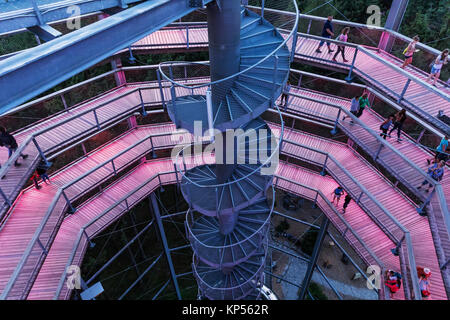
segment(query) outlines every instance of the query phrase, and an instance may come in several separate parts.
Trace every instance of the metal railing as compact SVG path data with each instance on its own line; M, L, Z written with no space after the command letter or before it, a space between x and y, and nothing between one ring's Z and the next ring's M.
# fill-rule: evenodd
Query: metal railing
M276 185L278 189L298 195L311 201L322 210L333 223L336 229L341 233L342 237L348 241L361 258L368 266L373 265L378 265L382 271L381 274L384 274L386 267L383 263L361 238L358 234L344 218L330 201L326 195L321 191L300 183L283 177L279 175L275 175L274 179L275 179L274 185ZM379 289L374 286L373 289L382 299L383 286ZM362 270L359 270L363 277L370 281ZM356 246L358 242L362 247Z
M417 209L420 214L435 196L437 197L440 205L440 212L445 222L448 233L450 234L450 216L448 210L448 203L441 183L431 178L427 173L389 143L380 137L379 133L372 130L367 125L345 108L328 102L296 94L291 92L291 96L318 103L329 108L334 111L324 113L322 116L334 120L334 132L338 126L348 136L354 141L378 163L399 181L400 181L411 191L415 194L420 196L423 201L422 205ZM342 125L342 115L354 122L354 126L364 130L366 139L371 139L368 141L362 141L360 137L364 135L360 130L356 135L349 126ZM433 186L432 191L426 196L418 192L417 188L424 180ZM295 103L291 100L288 109L292 112L296 113ZM368 147L374 145L375 149ZM300 105L300 109L305 110ZM337 118L332 118L334 114ZM410 175L411 171L415 174Z
M46 255L47 255L60 224L64 218L66 208L68 208L70 213L74 213L75 209L72 205L73 201L77 199L108 179L116 175L120 171L152 151L153 155L155 150L168 148L173 146L172 144L168 145L160 145L154 146L158 138L181 135L186 135L186 132L175 132L174 131L149 135L117 154L110 159L98 165L70 182L59 188L39 226L35 232L29 244L0 297L0 299L7 299L9 295L14 289L15 283L25 277L29 277L25 280L27 284L23 290L21 297L25 297L28 293L40 267ZM96 182L86 187L86 185L77 186L78 183L82 183L84 179L91 177L91 175L98 175L92 179ZM22 273L23 267L31 265L35 265L31 270L31 275L29 269L26 273ZM131 157L123 160L121 158L131 153ZM141 148L140 152L136 152L136 148ZM30 257L36 261L29 261Z
M406 256L402 255L406 262L402 267L402 273L408 276L408 280L412 285L411 289L405 282L405 293L408 298L413 296L416 300L421 298L418 281L416 275L416 267L412 244L409 231L357 180L352 175L345 167L330 154L289 140L284 139L282 153L296 159L308 162L323 167L323 174L327 171L339 184L345 188L355 201L369 216L377 225L395 244L397 253L401 249L406 251ZM292 153L285 150L290 147L294 147L296 152ZM316 158L319 154L319 159Z
M74 264L78 265L81 264L82 258L88 244L94 236L102 230L94 224L117 208L123 212L126 212L139 202L146 196L162 185L174 183L178 181L178 177L170 181L166 179L161 179L161 176L175 175L175 171L162 172L154 175L128 193L114 204L112 205L82 227L79 232L77 239L74 244L70 255L63 273L58 284L58 286L54 295L54 299L67 298L68 292L63 292L65 296L61 296L64 287L68 269L69 266ZM133 198L133 202L129 203L128 199L132 197L139 190L145 190L150 185L152 186L139 198ZM118 218L119 214L115 215L114 219ZM93 230L89 231L91 226Z
M32 133L20 145L18 149L0 169L0 178L4 177L13 165L15 161L19 159L21 153L25 153L26 149L33 152L44 161L48 163L47 155L61 147L93 133L102 131L126 118L135 111L140 110L142 114L146 114L146 107L148 106L161 104L165 100L157 101L145 102L143 93L148 90L155 90L156 86L145 86L138 87L112 98L89 109L76 114L59 122ZM72 135L59 142L47 147L43 147L46 141L44 135L63 125L80 120L82 117L86 118L82 125L89 127L80 132L74 131ZM130 105L129 97L131 97L137 102L123 111L114 113L107 109L110 104L122 99L129 99L125 102ZM9 208L13 203L14 195L9 195L0 188L0 195L6 204ZM163 88L166 88L167 84L159 82L160 93L163 95ZM104 116L104 119L99 118L100 115ZM0 221L4 218L2 214ZM199 78L199 83L203 80ZM25 183L22 180L20 184ZM72 127L76 128L77 124ZM29 177L25 177L25 180Z

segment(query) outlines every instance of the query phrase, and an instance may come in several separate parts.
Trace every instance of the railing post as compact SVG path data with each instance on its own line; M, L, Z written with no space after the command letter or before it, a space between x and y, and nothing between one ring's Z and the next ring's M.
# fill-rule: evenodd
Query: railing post
M265 0L262 0L261 11L261 17L264 18L264 14L265 4Z
M363 190L358 197L358 198L356 202L356 204L359 204L363 194Z
M50 163L46 157L44 153L37 142L34 136L32 139L32 140L37 149L40 156L44 162L45 162L46 166L50 166Z
M101 129L98 117L96 110L96 109L93 110L95 121L96 121L97 129L99 130Z
M357 54L359 49L360 48L356 47L354 55L350 69L348 75L345 79L347 82L351 83L353 79L352 74L355 65Z
M420 133L416 141L417 144L420 144L420 142L424 135L426 131L426 129L423 129Z
M339 120L341 113L342 109L340 107L339 109L336 120L335 121L333 129L331 130L331 134L334 135L337 133L337 126L339 122Z
M114 174L115 175L117 175L117 172L114 161L112 158L111 162Z
M210 141L214 141L214 129L213 116L212 97L212 93L211 88L209 85L206 92L206 96L207 114L208 124L210 136Z
M139 88L138 91L140 99L141 107L142 108L141 112L142 116L146 116L147 114L146 110L145 109L144 102L141 90L141 88Z
M400 95L398 100L397 101L398 103L402 103L400 102L402 101L407 90L411 81L411 80L409 77L402 91L401 95Z
M317 190L315 197L314 202L312 206L312 208L317 208L317 201L319 193Z
M326 172L326 166L329 156L327 153L326 158L323 165L322 171L319 173L323 176L325 176Z
M83 233L85 236L90 245L91 248L95 247L95 243L91 241L91 240L87 233L86 232L86 231L83 227Z
M293 62L296 51L297 42L298 40L298 35L296 31L295 34L293 36L293 40L291 52L290 62Z
M64 107L65 111L68 111L68 106L63 93L61 93L60 96L62 102Z
M69 210L68 210L70 214L71 214L75 213L76 209L73 207L69 199L64 190L63 189L62 194L66 201L69 207Z
M152 141L152 136L150 136L150 141L152 152L152 157L155 158L156 158L156 154L154 148L153 139Z
M381 150L383 146L383 143L380 142L380 145L376 153L375 152L374 160L376 161L378 158L380 154Z
M162 103L164 110L167 110L164 94L163 88L162 86L161 77L159 69L157 69L156 76L157 74L157 79L159 86L160 94L162 101Z
M186 44L188 50L189 48L189 27L187 24L186 29Z
M277 76L278 72L278 61L279 59L277 55L275 55L275 59L274 72L273 80L272 97L272 106L276 105L275 104L275 101L276 81Z
M41 248L45 255L48 255L48 252L45 247L42 243L38 237L37 242L38 244Z
M307 32L305 33L310 34L311 27L312 23L312 19L309 19L309 23L307 28Z
M0 193L4 199L5 201L8 205L10 208L12 205L12 203L10 199L8 198L7 197L1 188L0 189Z
M433 196L436 190L436 186L435 186L432 191L428 196L422 205L418 208L416 210L420 216L425 216L427 215L424 210L426 206L430 203L431 199Z

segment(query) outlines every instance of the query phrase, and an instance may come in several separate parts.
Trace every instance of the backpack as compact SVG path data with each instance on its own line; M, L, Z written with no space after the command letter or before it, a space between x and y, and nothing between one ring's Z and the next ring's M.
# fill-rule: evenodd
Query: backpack
M400 273L396 272L395 271L395 275L397 278L397 283L400 290L401 287L401 281L402 277Z

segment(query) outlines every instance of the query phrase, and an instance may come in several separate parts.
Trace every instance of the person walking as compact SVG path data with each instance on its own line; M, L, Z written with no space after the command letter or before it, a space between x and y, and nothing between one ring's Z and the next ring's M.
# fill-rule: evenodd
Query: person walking
M393 123L395 119L395 117L394 115L390 115L380 126L380 130L382 131L380 134L381 137L386 141L387 133L390 127Z
M352 200L351 196L347 193L344 199L343 209L343 213L347 212L346 211L346 209L351 201Z
M37 175L47 184L50 184L50 179L47 173L48 168L45 162L41 161L37 167L36 170Z
M390 292L390 297L393 298L393 296L401 287L401 274L392 270L387 270L386 275L385 285L389 288Z
M436 154L434 159L427 159L428 166L429 165L430 165L433 160L433 163L437 163L441 161L447 162L448 158L448 154L447 152L449 143L447 134L441 139L440 143L436 149Z
M407 118L406 115L406 110L404 109L400 110L395 116L395 121L392 129L391 129L388 134L390 138L391 137L391 133L395 130L397 129L397 142L401 142L402 141L401 136L401 132L403 125Z
M332 21L333 20L333 16L330 15L325 23L323 27L321 36L325 38L330 39L333 35L334 37ZM317 53L322 53L321 48L325 42L327 43L328 51L329 55L330 54L335 51L331 49L330 42L326 42L326 40L321 40L318 47L316 50Z
M340 52L342 54L343 62L348 62L348 61L345 56L345 45L337 45L338 49L334 56L332 60L335 62L337 62L336 58ZM342 42L347 42L348 40L348 34L350 30L350 28L349 27L345 27L342 31L340 35L338 36L336 40L338 40Z
M357 116L359 118L361 117L366 107L369 108L371 107L370 104L367 93L365 93L358 99L359 105L359 110Z
M342 187L341 186L337 186L339 187L335 189L332 194L333 196L332 202L333 204L335 200L337 200L336 205L338 205L341 197L343 195L344 191Z
M433 86L437 87L436 82L440 77L440 74L443 66L447 64L448 62L449 49L445 49L436 59L433 64L431 70L429 77L428 76L427 82L428 82L433 79Z
M291 88L290 82L288 81L287 81L283 89L283 91L280 102L280 106L284 106L285 110L287 108L289 97L289 92ZM284 100L284 104L283 102Z
M444 168L445 162L443 161L438 162L440 163L436 163L429 167L427 174L434 180L438 182L442 180L444 173ZM426 178L419 187L418 185L417 189L421 190L420 189L425 185L428 183L428 188L424 191L429 193L429 189L433 186Z
M9 133L7 131L3 126L0 126L0 146L4 146L7 147L8 151L9 159L17 149L18 145L14 137ZM23 154L21 152L20 156L25 160L28 156L29 155ZM16 167L22 165L18 162L17 158L14 164Z
M416 45L420 40L419 36L416 35L406 48L403 53L405 58L403 65L402 64L401 68L404 69L410 64L413 62L413 54L419 50L416 50Z
M351 99L350 113L351 113L356 117L358 117L358 115L360 108L360 106L357 95ZM343 122L347 117L348 116L343 116ZM350 120L350 123L354 123L354 121L352 120Z

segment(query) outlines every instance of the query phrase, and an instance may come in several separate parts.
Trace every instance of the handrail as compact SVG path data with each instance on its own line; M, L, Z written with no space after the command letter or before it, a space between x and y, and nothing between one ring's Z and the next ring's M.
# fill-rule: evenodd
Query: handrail
M389 227L386 227L378 218L373 216L368 208L357 199L358 206L366 207L366 211L376 222L379 227L388 235L390 235L391 240L396 244L397 248L401 248L401 243L405 240L408 257L408 264L410 272L411 281L413 285L413 291L416 299L420 299L420 291L417 277L415 275L416 266L413 247L409 231L393 216L390 213L379 201L375 199L371 193L352 176L350 172L337 161L332 155L322 151L288 140L284 138L283 142L285 146L286 143L320 153L327 156L323 165L324 168L329 168L327 165L327 158L331 160L339 169L343 171L348 178L362 190L359 198L364 194L382 211L384 215L390 219L403 233L403 237L401 239L397 239L395 235L389 231ZM336 175L331 173L334 171L331 169L327 170L332 174L334 179L344 186L347 185ZM308 159L292 154L287 154L290 156L302 160L308 161Z
M166 75L162 69L162 67L169 63L172 67L173 64L177 64L177 62L165 62L161 63L159 67L159 71L164 78L169 81L174 85L190 89L194 89L204 87L208 87L212 85L216 85L235 78L253 69L261 64L271 57L275 55L280 49L284 47L287 43L294 35L297 31L298 27L299 15L299 11L297 1L293 0L292 3L294 5L295 13L295 22L293 27L289 34L279 46L271 52L265 57L253 65L235 74L229 76L222 79L218 80L202 85L195 87L188 87L176 82L171 79L171 77ZM260 18L264 21L267 21L262 17ZM264 0L263 2L263 8L264 6ZM292 49L295 51L295 48Z
M89 238L86 234L86 229L100 219L124 202L138 190L143 188L161 175L172 174L177 173L174 171L169 171L165 172L162 172L155 174L148 179L143 183L136 187L136 189L128 193L120 199L114 204L105 210L101 214L84 225L80 230L77 240L74 244L72 251L65 268L54 296L54 299L58 299L63 286L64 286L64 281L67 275L68 265L69 267L72 263L79 245L82 239L83 235L87 236L89 241ZM160 184L158 186L162 186L161 179L158 179Z
M154 138L164 136L183 135L187 132L171 132L152 134L149 135L117 154L110 159L96 166L70 182L58 188L58 190L39 226L36 230L26 250L23 254L21 260L15 269L14 273L13 273L0 297L1 299L5 299L14 285L27 260L36 244L40 241L39 239L57 204L61 199L65 199L69 207L71 207L71 202L65 192L66 188L67 189L99 169L103 168L111 163L113 166L113 175L119 169L114 167L114 160L133 149L137 146ZM151 142L152 146L144 154L154 151L156 149ZM134 157L139 158L141 154ZM77 196L78 198L81 194L80 192Z

